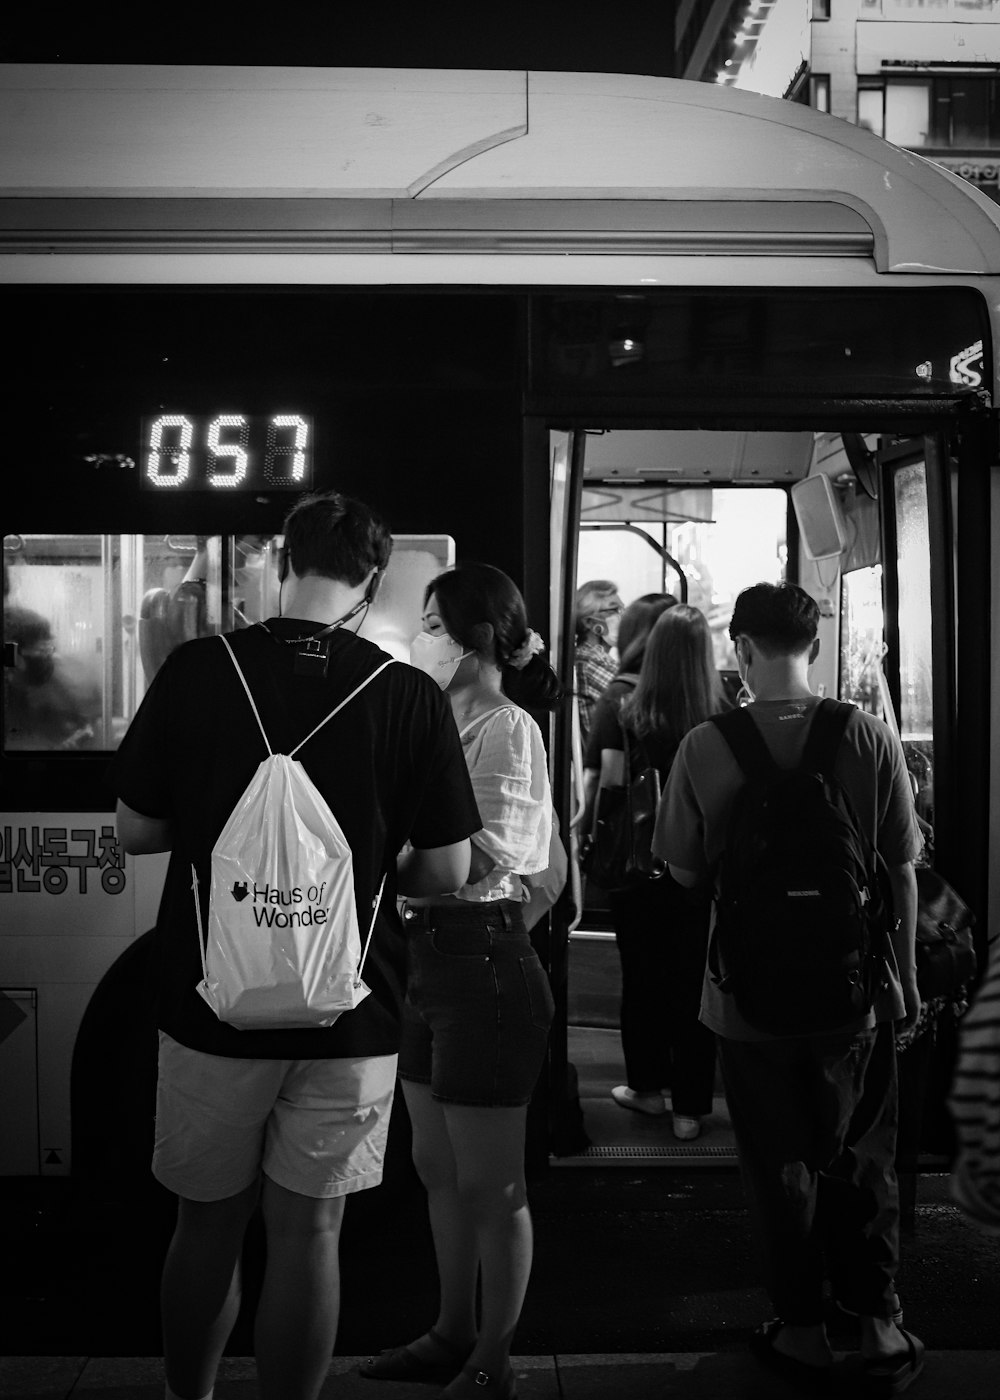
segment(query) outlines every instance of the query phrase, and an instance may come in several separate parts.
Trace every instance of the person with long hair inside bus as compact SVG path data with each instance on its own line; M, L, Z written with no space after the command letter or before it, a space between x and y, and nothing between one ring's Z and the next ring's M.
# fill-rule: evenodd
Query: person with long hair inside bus
M621 702L633 691L637 681L649 635L659 616L678 602L675 596L665 593L647 593L632 601L623 612L618 630L619 660L617 670L598 701L598 713L602 713L610 706L616 714ZM584 762L584 805L577 824L581 832L589 832L600 773L599 752L597 765L590 767Z
M552 707L559 696L555 675L538 653L542 641L528 628L522 595L504 572L472 562L439 575L424 595L423 630L414 641L410 660L436 678L451 701L484 828L475 835L469 880L452 895L407 900L402 915L410 931L408 980L399 1073L412 1124L414 1164L427 1193L440 1285L439 1314L433 1326L415 1341L371 1357L359 1370L369 1379L437 1381L448 1399L511 1400L516 1391L509 1354L532 1266L532 1232L524 1176L526 1109L543 1063L554 1006L547 977L525 929L522 910L529 896L526 877L542 872L548 863L552 809L545 751L539 726L521 706Z
M712 1108L715 1073L715 1037L699 1021L700 992L708 938L709 904L705 896L683 890L666 872L657 878L635 875L627 886L608 892L621 963L622 983L620 1022L627 1083L613 1088L612 1097L624 1108L659 1117L667 1111L664 1088L670 1086L673 1134L680 1140L695 1139ZM714 662L708 625L699 609L681 603L661 613L646 640L638 681L630 692L608 695L598 707L584 762L591 791L600 782L611 787L628 781L645 767L654 766L665 784L678 744L691 728L728 706ZM628 730L630 774L623 771L623 726Z

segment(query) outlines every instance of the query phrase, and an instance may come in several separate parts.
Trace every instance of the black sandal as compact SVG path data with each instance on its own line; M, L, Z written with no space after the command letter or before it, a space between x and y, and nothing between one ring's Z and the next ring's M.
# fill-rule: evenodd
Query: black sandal
M907 1343L907 1352L894 1357L876 1360L866 1360L863 1364L863 1383L866 1400L889 1400L905 1391L921 1372L924 1364L925 1346L920 1340L900 1327L899 1331Z
M358 1374L363 1378L375 1380L421 1382L445 1386L461 1373L470 1353L469 1349L461 1348L431 1328L426 1335L432 1339L441 1350L449 1354L448 1359L435 1361L422 1359L407 1346L384 1350L378 1356L369 1358L358 1366Z
M783 1319L775 1318L764 1324L752 1334L749 1343L750 1352L759 1362L773 1373L794 1386L818 1394L829 1393L832 1383L833 1366L818 1366L803 1362L775 1350L774 1343L784 1324Z

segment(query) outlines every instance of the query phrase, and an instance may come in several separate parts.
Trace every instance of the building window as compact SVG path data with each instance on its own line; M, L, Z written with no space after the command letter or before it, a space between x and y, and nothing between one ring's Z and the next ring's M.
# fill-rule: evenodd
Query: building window
M923 21L950 22L954 20L990 21L1000 19L1000 0L860 0L861 15L865 18L876 18Z
M809 105L815 110L828 113L830 109L830 76L825 74L812 74L809 79Z
M940 124L950 138L942 144L959 147L965 146L980 147L991 145L997 133L991 110L996 102L996 84L975 79L957 78L935 82L935 99L939 109ZM946 84L948 91L938 93Z
M831 0L812 0L812 20L829 20L831 16Z
M928 144L930 121L930 81L892 82L888 81L885 88L885 102L884 135L887 140L902 147L919 148Z
M918 79L889 77L883 82L862 82L858 90L858 124L896 144L911 149L959 149L991 150L1000 147L1000 76L955 75L951 76L929 76Z
M881 85L877 87L859 87L857 96L858 110L858 125L867 128L880 137L884 137L884 94L883 89Z

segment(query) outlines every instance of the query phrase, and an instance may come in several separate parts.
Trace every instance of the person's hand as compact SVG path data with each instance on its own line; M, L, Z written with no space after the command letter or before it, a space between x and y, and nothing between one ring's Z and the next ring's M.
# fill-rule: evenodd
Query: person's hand
M903 978L902 986L905 1009L905 1016L895 1023L897 1037L904 1037L915 1028L919 1019L921 1007L921 999L917 984L915 971L909 975Z

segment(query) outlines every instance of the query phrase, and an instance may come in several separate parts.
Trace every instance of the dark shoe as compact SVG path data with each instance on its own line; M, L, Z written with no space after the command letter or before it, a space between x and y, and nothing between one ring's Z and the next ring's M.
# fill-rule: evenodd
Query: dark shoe
M358 1367L360 1377L375 1380L425 1382L445 1386L461 1373L470 1349L460 1348L431 1328L427 1334L446 1355L445 1360L424 1360L406 1346L384 1350L378 1356L369 1358Z
M776 1318L762 1325L750 1338L749 1347L752 1355L766 1368L792 1385L815 1394L824 1394L830 1391L832 1383L832 1366L817 1366L803 1362L774 1350L774 1341L784 1324L781 1319Z
M464 1396L474 1396L476 1400L516 1400L517 1393L514 1372L509 1369L501 1376L494 1376L474 1366L464 1366L459 1377L452 1378L459 1383L454 1387L450 1386L441 1393L437 1400L457 1400L458 1395Z
M834 1295L833 1300L835 1307L842 1313L855 1319L860 1316L859 1312L846 1304ZM898 1328L902 1329L903 1315L903 1311L900 1305L896 1311L889 1315L887 1320L893 1322Z
M884 1360L866 1360L863 1364L863 1393L867 1400L889 1400L905 1391L919 1375L924 1365L925 1347L921 1340L899 1327L901 1334L907 1342L907 1352Z

